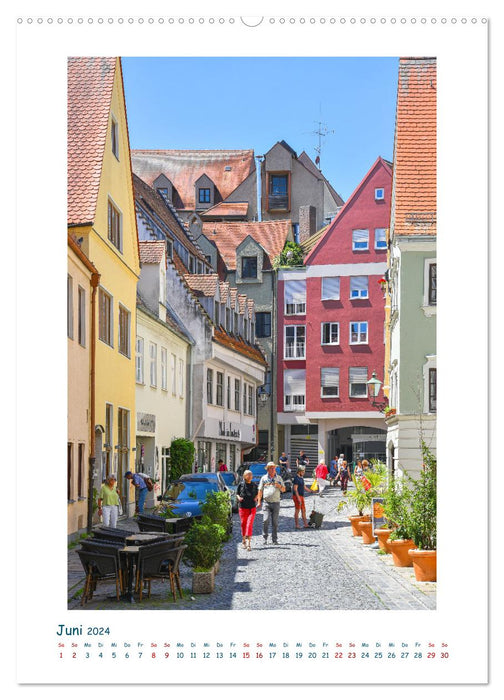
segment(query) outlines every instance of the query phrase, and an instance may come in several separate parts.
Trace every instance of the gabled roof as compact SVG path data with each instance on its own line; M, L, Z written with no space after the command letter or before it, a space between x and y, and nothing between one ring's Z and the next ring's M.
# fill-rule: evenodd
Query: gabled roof
M198 296L214 297L216 294L219 287L219 276L215 273L213 274L200 275L194 274L187 274L184 276L187 284L194 293Z
M68 64L67 118L68 122L67 151L68 200L67 211L68 225L92 224L95 218L105 145L107 136L111 101L117 63L117 57L69 57Z
M377 168L381 166L385 168L392 177L392 170L389 163L379 156L366 174L337 215L329 225L309 252L304 261L305 265L309 264L312 257L318 248L340 222L345 215L352 207L354 202L358 197L366 185L369 179Z
M189 233L175 212L159 193L140 179L137 175L133 174L133 183L135 200L150 213L159 218L177 239L182 242L189 252L201 261L205 261L204 255L200 249L191 239Z
M162 173L171 181L181 201L173 201L177 209L194 210L196 206L195 197L195 183L204 173L208 176L217 188L221 200L226 199L255 169L254 150L135 150L131 151L133 171L149 185Z
M340 195L336 191L327 179L308 155L304 150L298 158L298 162L299 162L314 175L320 179L324 181L337 205L343 207L344 201Z
M229 348L256 361L265 366L267 366L267 362L261 351L255 346L248 343L241 338L227 333L219 328L215 328L214 333L213 340L219 344Z
M165 259L166 247L165 241L139 241L140 262L146 264L159 264Z
M233 218L246 219L249 206L249 202L221 202L216 205L200 213L201 220L224 219L229 219Z
M216 246L228 270L234 270L236 266L236 249L248 235L252 238L265 250L268 265L271 269L273 258L281 253L292 229L291 220L274 220L259 222L203 222L203 232L207 239Z
M394 178L393 182L394 202L392 217L394 236L415 235L436 235L436 138L437 99L436 58L401 58L399 64L394 157Z

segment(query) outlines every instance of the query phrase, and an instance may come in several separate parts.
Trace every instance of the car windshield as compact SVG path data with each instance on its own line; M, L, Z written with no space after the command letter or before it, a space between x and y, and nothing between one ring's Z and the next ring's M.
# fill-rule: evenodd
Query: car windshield
M186 481L184 482L178 482L170 485L163 495L163 500L193 500L204 501L208 493L218 490L216 484L208 481Z
M227 486L231 486L235 484L236 482L235 478L235 474L232 472L222 472L221 475Z

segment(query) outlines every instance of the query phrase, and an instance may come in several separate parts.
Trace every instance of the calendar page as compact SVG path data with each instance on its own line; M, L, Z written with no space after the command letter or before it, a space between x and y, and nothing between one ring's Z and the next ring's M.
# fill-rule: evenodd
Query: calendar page
M16 210L17 418L15 525L17 541L16 690L44 684L77 686L156 685L222 686L222 692L252 692L251 685L287 685L297 695L325 685L351 685L353 694L383 683L388 693L417 691L417 686L457 684L457 692L478 692L489 683L488 615L487 260L488 18L479 6L430 14L421 6L342 8L338 6L230 7L65 5L56 9L20 4L8 21L15 37L16 179ZM171 486L163 474L169 460L157 432L167 411L140 398L140 387L178 398L180 409L168 409L174 435L194 442L194 476L218 475L220 463L239 474L259 463L267 480L269 454L278 466L283 448L290 463L277 510L265 495L249 531L237 501L217 566L205 567L213 589L200 593L194 568L183 554L150 576L144 548L161 541L152 516ZM433 458L437 469L437 576L421 581L412 562L400 565L378 536L384 493L376 490L369 539L351 528L352 494L372 488L381 463L399 480L413 443L420 437L430 445L412 470L419 480ZM116 290L113 267L120 259L125 280L155 280L156 261L145 253L165 226L180 229L160 268L169 280L162 327L194 359L205 341L178 296L181 289L220 343L212 343L214 374L191 374L173 350L153 355L154 316L143 286L134 287L129 303ZM97 367L85 376L84 389L95 392L80 415L98 457L89 470L89 446L70 445L82 375L69 369L74 341ZM226 327L224 288L254 299L256 344ZM108 237L99 238L100 216L84 208L94 181L111 189L116 180L131 192L130 199L108 196ZM105 538L114 567L102 576L100 560L84 556L92 531L110 524L125 535L121 543ZM106 483L115 474L123 513L109 522L107 491L89 489L89 477ZM220 276L221 318L196 280L198 273L210 280ZM288 239L303 257L298 267L272 261ZM265 300L249 281L262 283L276 273L271 322ZM369 378L373 368L391 405L371 401ZM378 211L381 198L390 218L360 225L356 212ZM378 288L384 316L378 332L367 318ZM133 476L140 471L155 482L144 505ZM92 288L96 290L94 341L91 316L79 317L80 302L92 304ZM322 290L322 315L309 307L314 283ZM325 296L319 279L338 279L338 296ZM263 431L255 416L271 405L271 421ZM248 232L223 246L224 230L244 230ZM93 206L107 209L107 199L97 187ZM348 464L350 484L341 481L339 459ZM304 478L305 502L296 502L300 474ZM262 364L252 352L266 352L271 338L272 352ZM246 360L242 384L233 384L234 375ZM348 231L350 254L336 247ZM270 251L275 235L286 235L276 253ZM171 171L160 162L167 157L179 159ZM306 470L297 470L304 449L309 458ZM70 255L82 277L71 279ZM69 293L78 315L69 320ZM360 384L357 370L366 363L367 374ZM319 465L337 470L320 478ZM273 389L264 378L274 365ZM76 161L85 174L72 180ZM374 342L382 359L374 368ZM271 225L263 240L254 231ZM129 405L125 381L136 397ZM438 258L440 299L436 302ZM320 351L315 371L310 358Z

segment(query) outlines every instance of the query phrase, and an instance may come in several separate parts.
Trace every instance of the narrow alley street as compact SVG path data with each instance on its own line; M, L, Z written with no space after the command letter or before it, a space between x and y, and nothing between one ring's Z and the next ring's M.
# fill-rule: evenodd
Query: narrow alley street
M337 513L337 504L343 498L338 488L327 488L322 499L315 495L307 498L307 515L314 507L325 515L321 529L294 529L293 503L289 493L282 498L279 522L279 545L263 544L261 510L256 517L251 552L242 549L238 514L233 517L233 536L225 545L214 593L206 595L194 595L191 591L191 569L181 565L181 576L184 598L173 601L167 583L153 583L151 597L133 604L107 599L114 594L114 585L100 585L95 596L85 609L152 609L249 610L256 609L301 610L305 609L348 610L433 610L436 605L436 583L416 583L412 568L401 569L393 566L391 555L385 555L361 543L361 538L352 537L350 524L346 513ZM84 576L77 552L69 549L68 608L79 608ZM136 529L135 521L123 521L122 527Z

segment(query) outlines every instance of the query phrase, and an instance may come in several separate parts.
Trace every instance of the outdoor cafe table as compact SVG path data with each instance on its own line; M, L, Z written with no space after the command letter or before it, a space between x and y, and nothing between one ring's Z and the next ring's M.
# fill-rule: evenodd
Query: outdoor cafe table
M134 568L136 567L140 545L164 539L165 538L160 537L160 532L154 533L136 533L126 537L126 545L119 551L125 555L128 573L128 587L126 592L121 598L131 603L134 603L133 588Z

